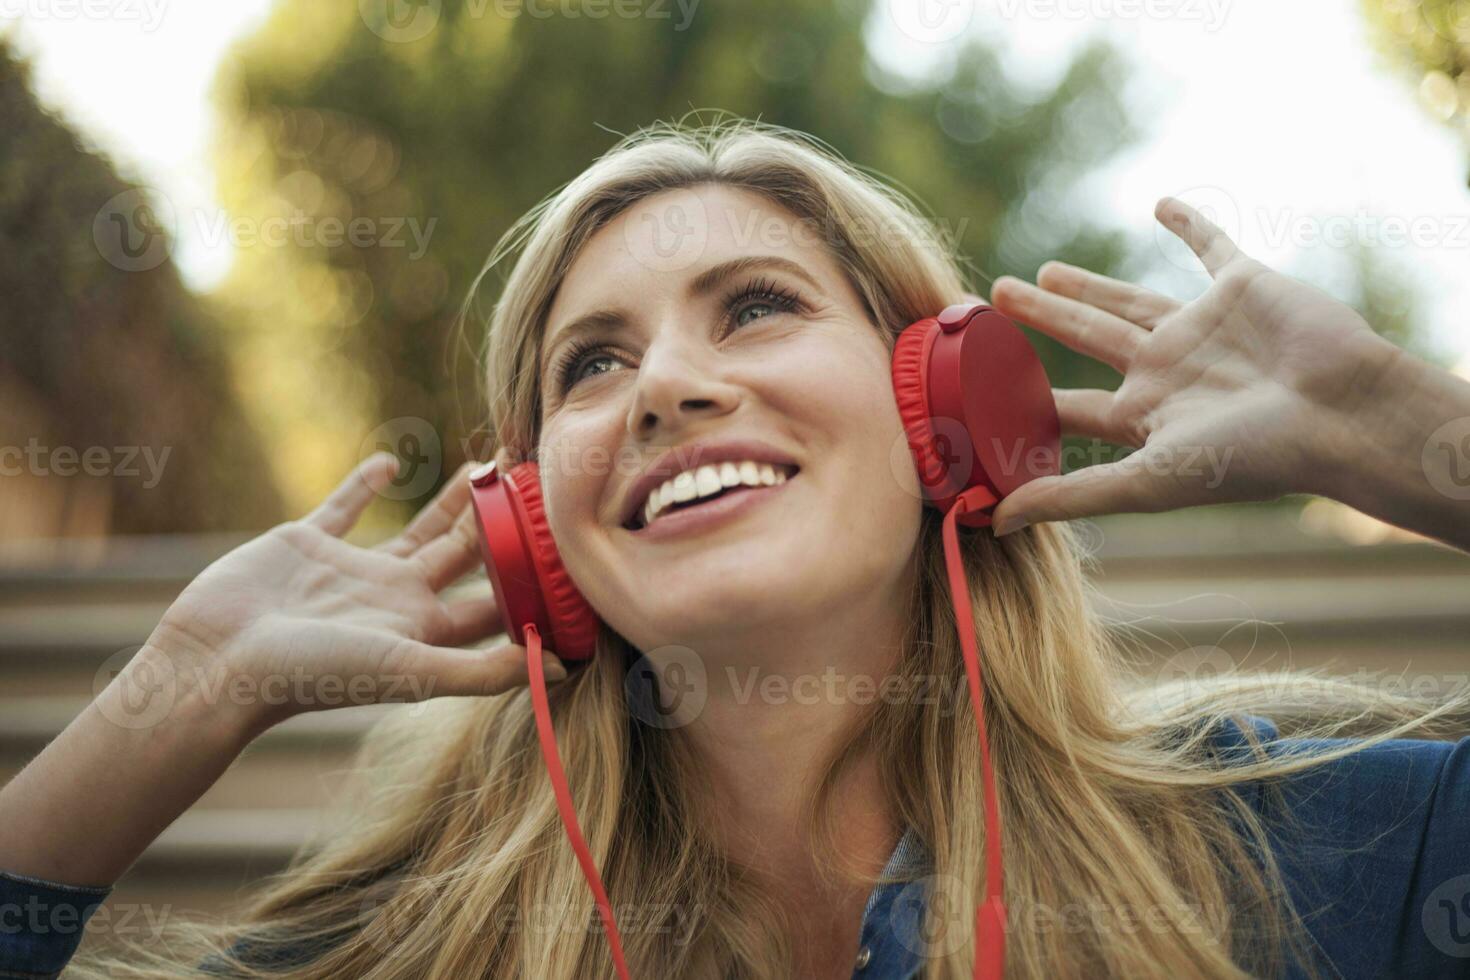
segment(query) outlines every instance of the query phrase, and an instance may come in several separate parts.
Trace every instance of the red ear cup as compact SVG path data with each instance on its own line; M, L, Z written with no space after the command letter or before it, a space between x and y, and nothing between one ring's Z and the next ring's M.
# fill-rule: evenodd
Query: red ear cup
M477 515L483 556L508 633L517 644L526 645L525 626L534 625L550 650L565 660L586 660L594 654L600 621L564 568L545 517L537 464L530 462L518 465L502 476L492 462L470 473L472 503Z
M927 503L946 512L960 493L978 485L986 488L999 500L1033 478L1060 472L1060 430L1052 388L1039 358L1019 327L988 305L964 303L945 308L938 316L914 322L900 334L893 353L891 367L895 398ZM958 522L974 526L988 524L988 512L974 511L959 515Z

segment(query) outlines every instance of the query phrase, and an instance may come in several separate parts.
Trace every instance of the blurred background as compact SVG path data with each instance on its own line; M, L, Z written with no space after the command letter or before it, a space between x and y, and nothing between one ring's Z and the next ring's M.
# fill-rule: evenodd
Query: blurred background
M0 734L0 779L8 778L68 722L144 640L171 599L207 562L253 533L309 509L365 453L384 447L405 458L400 480L368 514L360 538L389 534L467 458L487 458L477 366L481 324L501 280L491 274L472 298L469 284L508 224L629 132L654 120L739 114L804 130L908 190L963 247L979 294L1001 273L1028 277L1056 257L1189 299L1208 282L1191 254L1152 222L1153 202L1171 193L1204 210L1252 254L1349 302L1395 343L1470 378L1470 0L431 0L0 0ZM1234 667L1323 666L1433 693L1466 683L1470 559L1322 500L1290 497L1275 504L1088 521L1099 601L1147 675L1187 676ZM385 708L355 708L298 718L266 735L120 882L111 904L140 909L127 928L146 931L159 916L226 909L242 885L279 867L321 823L360 731ZM1113 373L1033 333L1058 386L1112 386ZM121 915L88 929L121 933Z

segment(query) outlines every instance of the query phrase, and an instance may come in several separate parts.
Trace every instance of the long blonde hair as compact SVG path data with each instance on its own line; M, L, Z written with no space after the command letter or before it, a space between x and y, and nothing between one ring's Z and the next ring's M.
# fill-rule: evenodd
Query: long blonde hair
M1305 954L1299 912L1291 907L1261 824L1240 790L1444 720L1451 703L1435 707L1310 675L1281 674L1166 687L1142 686L1090 601L1086 554L1067 525L1039 525L997 540L988 530L961 533L987 684L987 708L1007 836L1008 974L1015 977L1136 976L1238 977L1274 973ZM571 980L612 973L591 897L565 839L537 745L529 694L523 690L497 698L441 700L390 718L370 733L360 752L360 790L329 839L302 852L229 926L187 928L169 946L127 950L119 960L79 957L76 976L190 975L207 955L236 975L375 978L517 976ZM890 344L904 325L943 308L967 290L955 246L913 202L810 137L768 125L730 118L707 125L659 124L631 135L518 221L502 238L477 279L519 252L488 324L489 425L502 462L530 458L538 437L538 347L556 285L588 237L635 201L661 191L713 181L757 191L828 232L827 242ZM606 629L593 662L551 691L552 713L582 827L620 917L627 958L635 977L787 977L793 958L778 895L712 839L708 789L684 730L640 724L629 709L624 679L639 653ZM856 876L833 846L835 788L849 765L872 753L897 811L931 852L928 937L934 942L926 977L970 977L974 904L985 891L979 748L965 695L948 704L923 698L875 698L832 758L807 807L812 848L828 867ZM938 513L925 509L900 676L940 679L937 690L964 691L964 672L947 586ZM1354 745L1310 756L1269 757L1260 749L1226 766L1211 750L1211 731L1253 713L1297 723L1297 734L1372 733ZM1100 908L1154 922L1147 928L1033 928L1038 913ZM228 950L286 954L315 941L323 952L303 964L253 969Z

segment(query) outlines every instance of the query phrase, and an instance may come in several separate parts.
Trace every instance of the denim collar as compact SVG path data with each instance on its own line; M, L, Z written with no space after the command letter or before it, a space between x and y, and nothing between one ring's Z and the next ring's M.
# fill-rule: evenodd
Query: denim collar
M874 888L864 909L860 938L860 951L852 976L854 980L910 980L918 975L926 958L926 945L920 932L932 868L932 857L917 832L910 826L904 833L884 868L882 877L905 879L878 883Z

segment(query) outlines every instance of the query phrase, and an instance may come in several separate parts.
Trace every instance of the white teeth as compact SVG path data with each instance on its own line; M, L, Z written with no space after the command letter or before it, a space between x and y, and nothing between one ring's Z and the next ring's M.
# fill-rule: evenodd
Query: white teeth
M673 503L687 501L716 494L727 488L744 485L754 487L775 485L786 482L789 466L747 461L725 461L682 472L651 491L641 511L643 526L647 526Z
M684 471L676 476L673 481L673 498L675 502L685 502L697 495L697 484L695 475L693 471Z
M717 467L711 466L701 466L696 472L696 486L697 494L702 497L716 493L724 488Z

